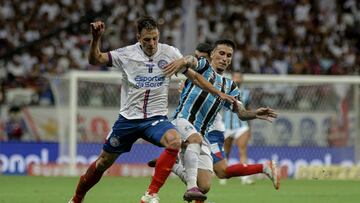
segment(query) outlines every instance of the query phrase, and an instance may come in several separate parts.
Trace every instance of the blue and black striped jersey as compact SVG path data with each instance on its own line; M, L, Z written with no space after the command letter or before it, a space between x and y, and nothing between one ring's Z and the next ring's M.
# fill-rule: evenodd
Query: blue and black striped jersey
M225 124L225 128L228 129L237 129L239 128L248 126L248 121L243 121L238 118L237 114L234 113L229 111L225 111L224 114L223 119ZM246 109L249 106L250 102L250 92L248 89L242 88L240 89L241 93L240 97L243 104Z
M231 108L231 104L225 102L196 86L191 81L187 80L185 83L185 86L182 92L179 104L174 114L174 118L184 118L191 122L195 127L203 136L213 122L216 115L222 107ZM212 84L217 89L229 95L234 96L238 98L240 93L235 82L219 74L211 67L209 63L204 57L199 60L197 68L194 70L199 73Z

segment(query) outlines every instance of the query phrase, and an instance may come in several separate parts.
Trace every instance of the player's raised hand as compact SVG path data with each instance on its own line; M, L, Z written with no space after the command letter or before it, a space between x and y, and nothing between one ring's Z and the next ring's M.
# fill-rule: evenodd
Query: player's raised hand
M256 118L264 120L271 122L272 122L274 118L277 118L277 113L272 109L268 107L264 108L263 106L262 108L260 108L255 111L256 117Z
M91 23L90 22L91 32L94 40L95 39L99 39L101 37L105 30L105 26L104 22L100 21L96 21Z

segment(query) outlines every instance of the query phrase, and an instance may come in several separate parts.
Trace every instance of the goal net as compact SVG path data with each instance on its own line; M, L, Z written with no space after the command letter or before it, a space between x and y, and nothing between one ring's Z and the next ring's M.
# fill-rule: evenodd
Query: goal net
M360 81L358 77L324 76L320 77L312 76L280 76L244 75L244 86L250 90L251 109L268 106L276 110L280 116L271 123L260 120L251 121L251 138L248 151L249 163L273 159L285 168L284 176L294 177L301 166L320 166L341 165L350 166L358 164L360 153L359 89ZM55 94L58 119L62 130L59 137L59 155L63 163L69 163L70 169L70 176L76 174L76 164L89 164L95 159L102 149L102 145L115 120L117 119L120 105L121 74L116 72L71 72L70 74L61 78L52 78L51 83ZM114 173L118 175L146 175L151 173L144 165L147 161L156 157L161 153L162 149L152 145L143 140L138 140L134 145L131 152L123 154L116 162L119 166ZM179 99L178 84L184 79L174 77L171 83L169 93L169 117L174 111ZM229 163L238 162L238 152L235 147L231 153Z

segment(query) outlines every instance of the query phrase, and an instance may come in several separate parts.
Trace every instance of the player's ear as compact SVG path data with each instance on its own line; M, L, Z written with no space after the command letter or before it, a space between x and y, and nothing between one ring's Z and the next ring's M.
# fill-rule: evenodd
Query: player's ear
M211 58L215 57L214 56L215 50L214 48L211 52L210 57Z
M140 42L140 35L139 32L136 36L138 41Z

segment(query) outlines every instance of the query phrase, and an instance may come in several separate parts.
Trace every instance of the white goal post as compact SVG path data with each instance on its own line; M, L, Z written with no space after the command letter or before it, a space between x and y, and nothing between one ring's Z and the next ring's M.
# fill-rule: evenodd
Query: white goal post
M253 93L255 106L264 105L268 105L278 111L287 115L290 119L283 121L288 122L293 126L291 132L281 126L277 129L259 124L263 131L267 131L271 135L263 135L260 140L257 136L264 132L257 132L258 123L251 123L255 126L253 140L249 143L254 145L285 146L300 146L307 145L326 146L331 145L329 140L326 129L322 129L320 120L331 114L335 117L345 114L351 117L350 129L346 129L346 133L350 134L350 138L345 145L354 145L354 160L360 162L360 76L347 76L273 75L260 75L244 74L244 83ZM93 103L100 112L104 110L103 114L107 114L108 107L106 105L110 101L101 101L99 107L98 102L91 93L93 91L98 91L100 95L104 91L110 92L114 100L120 101L120 93L117 88L112 87L110 88L105 87L107 83L121 86L121 74L117 72L79 71L72 71L67 75L60 78L52 78L51 81L59 111L59 119L62 130L59 136L59 156L68 156L68 160L70 168L69 175L75 175L78 152L78 143L80 139L79 112L93 109L91 105L87 106L89 102L83 105L78 105L84 97L93 99ZM335 108L338 104L339 98L345 98L349 105L347 108L349 112L335 112ZM319 120L317 132L298 132L300 128L312 127L312 124ZM178 82L186 78L183 77L173 77L172 87L170 90L174 96ZM170 108L169 112L173 111L177 103L178 97L173 97L173 101L169 102ZM306 113L311 114L311 122L301 124L296 123L307 119ZM112 112L115 111L114 115L118 112L119 106L113 105ZM309 142L306 134L313 134L311 143ZM343 133L339 127L336 132ZM286 138L288 132L293 135ZM100 91L95 89L101 85ZM85 87L86 91L79 92ZM298 118L298 114L303 116ZM84 115L90 115L89 112ZM330 122L328 118L327 125ZM280 132L281 136L276 134Z

